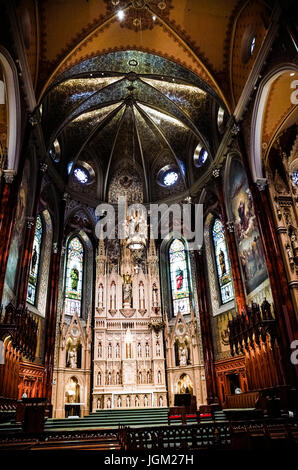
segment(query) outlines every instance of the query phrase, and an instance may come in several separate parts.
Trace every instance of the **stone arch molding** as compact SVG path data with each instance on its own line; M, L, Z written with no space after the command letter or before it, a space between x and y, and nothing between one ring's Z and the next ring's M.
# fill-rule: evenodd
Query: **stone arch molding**
M254 105L251 124L250 147L250 163L253 181L256 183L262 183L265 179L262 162L262 122L265 110L267 99L272 85L277 78L285 73L297 72L297 65L290 63L285 63L274 68L264 77L259 86ZM290 94L295 90L289 89L289 100L290 98Z
M0 63L3 69L7 91L7 96L9 111L8 134L8 148L6 169L3 172L9 176L14 176L18 170L20 150L20 140L21 118L21 110L19 86L18 73L14 61L6 49L0 45Z

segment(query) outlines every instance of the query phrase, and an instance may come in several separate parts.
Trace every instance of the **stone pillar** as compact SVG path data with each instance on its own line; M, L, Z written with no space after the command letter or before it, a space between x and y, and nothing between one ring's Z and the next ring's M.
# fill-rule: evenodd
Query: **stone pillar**
M246 300L245 299L245 294L242 281L238 255L236 241L234 235L234 226L233 222L228 221L223 190L223 183L219 168L213 171L213 175L215 179L218 195L221 211L222 220L226 241L228 251L231 265L231 270L232 272L235 297L238 313L241 314L245 311Z
M43 177L47 169L47 165L41 162L39 174L37 176L37 182L32 213L32 216L27 218L24 239L24 249L20 269L19 284L17 294L17 306L25 306L26 304L27 292L31 261L36 222L39 201Z
M205 370L207 395L207 400L208 404L218 402L215 373L214 362L214 356L211 326L210 315L208 305L207 292L208 288L206 282L207 275L205 267L205 263L203 255L201 251L195 251L196 271L198 298L199 311L201 326L201 332L203 349Z
M57 315L59 287L60 267L64 226L64 216L66 201L66 197L64 197L61 202L60 206L59 221L59 227L55 227L58 231L56 240L53 244L53 252L50 265L47 306L47 313L45 333L45 360L44 364L45 368L45 377L43 395L47 399L49 404L51 401L52 387L54 360L55 342Z

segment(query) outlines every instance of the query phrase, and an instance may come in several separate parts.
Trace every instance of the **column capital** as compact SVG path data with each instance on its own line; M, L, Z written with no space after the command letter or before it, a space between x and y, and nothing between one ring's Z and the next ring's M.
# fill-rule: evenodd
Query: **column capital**
M231 134L234 136L238 135L240 131L240 127L239 124L235 123L234 123L231 129Z
M48 165L47 163L43 162L41 162L40 165L40 170L43 174L44 173L47 171Z
M212 172L212 174L215 179L219 178L221 173L221 169L219 168L215 168Z
M27 217L26 218L26 224L29 229L32 229L34 226L35 222L35 218L30 216L29 216Z
M226 225L227 229L230 233L233 233L234 231L234 222L232 221L227 221Z
M16 171L11 169L7 169L9 170L3 170L3 174L5 179L5 182L8 184L12 184L16 175Z
M268 179L266 178L257 178L256 180L256 184L258 188L260 191L264 191L266 187L268 184Z

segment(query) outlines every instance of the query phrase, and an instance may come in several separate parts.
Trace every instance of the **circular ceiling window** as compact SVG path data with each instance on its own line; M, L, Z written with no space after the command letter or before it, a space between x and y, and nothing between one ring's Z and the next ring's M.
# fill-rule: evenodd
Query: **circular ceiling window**
M80 183L85 184L89 181L89 176L87 172L87 171L82 168L77 167L77 168L74 169L74 175L75 177Z
M90 184L94 181L95 177L95 173L92 167L87 163L82 161L78 161L76 165L74 166L73 171L73 176L77 182L81 183L82 184ZM70 165L72 165L71 161L69 165L70 167L70 172L72 169Z
M176 184L179 178L179 173L177 169L173 166L171 165L167 165L160 170L157 176L157 182L162 186L166 187L170 187Z
M199 168L202 167L208 158L208 153L201 143L199 143L196 148L194 154L194 165Z
M169 186L173 186L171 185L175 184L178 179L178 173L175 171L171 170L167 172L166 173L163 177L163 181L164 185Z

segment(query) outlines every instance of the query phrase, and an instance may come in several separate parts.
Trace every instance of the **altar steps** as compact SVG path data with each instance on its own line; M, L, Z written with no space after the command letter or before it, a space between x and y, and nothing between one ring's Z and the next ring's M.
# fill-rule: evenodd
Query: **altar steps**
M166 426L168 423L168 408L142 408L138 409L122 409L98 410L83 418L66 418L62 419L56 418L47 419L45 426L45 430L72 429L79 429L116 428L120 425L124 425L132 427L155 426Z

